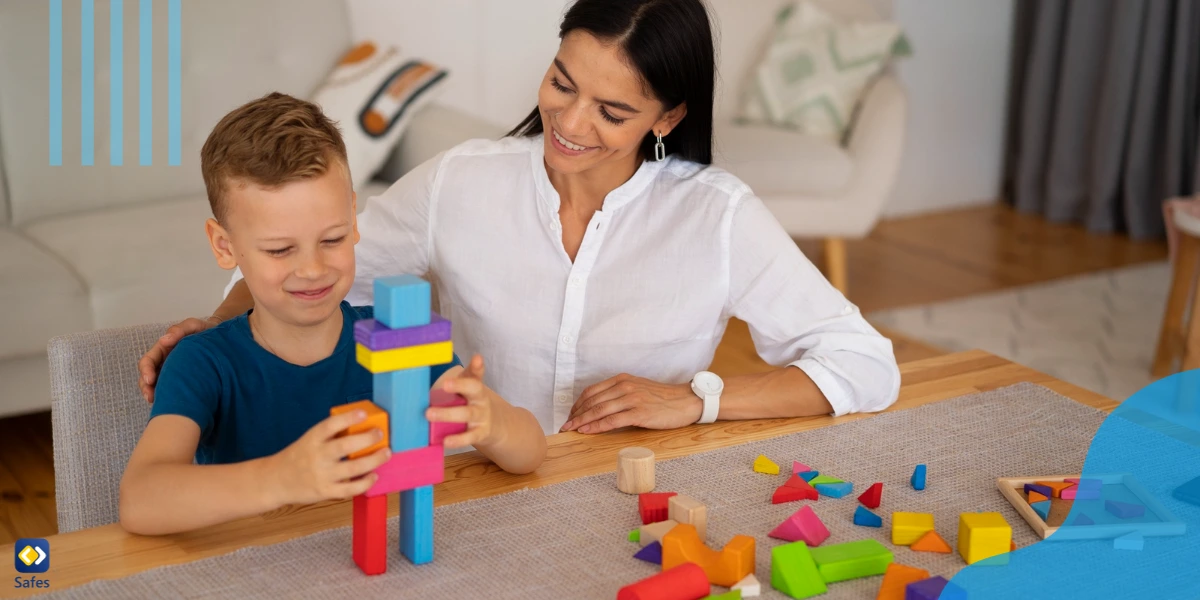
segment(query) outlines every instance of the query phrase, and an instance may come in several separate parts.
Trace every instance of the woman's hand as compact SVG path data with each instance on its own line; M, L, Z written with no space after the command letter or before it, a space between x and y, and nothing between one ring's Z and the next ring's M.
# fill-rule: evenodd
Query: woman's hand
M139 372L138 384L143 396L148 403L154 403L154 388L157 377L168 355L183 337L200 332L219 324L221 320L214 316L206 319L189 318L173 325L155 342L154 346L143 355L138 364Z
M498 405L499 396L482 382L485 370L484 361L481 355L475 355L465 369L443 383L442 388L445 392L460 395L468 401L464 406L432 407L426 410L426 418L432 422L466 423L467 427L465 432L448 436L442 442L446 448L486 445L494 443L497 430L494 423L498 412L493 408Z
M586 388L574 405L568 420L560 431L578 431L582 433L598 433L626 426L636 426L651 429L672 429L690 425L698 421L702 414L703 402L691 389L690 384L669 385L626 374L621 374Z

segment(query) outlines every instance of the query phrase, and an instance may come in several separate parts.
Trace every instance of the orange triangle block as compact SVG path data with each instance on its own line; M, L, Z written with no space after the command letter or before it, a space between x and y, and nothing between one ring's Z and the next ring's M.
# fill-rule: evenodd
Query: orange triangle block
M1053 497L1060 497L1062 490L1071 487L1072 483L1064 481L1059 482L1047 481L1039 481L1035 484L1045 486L1051 488Z
M1038 492L1032 490L1028 492L1028 501L1031 505L1036 502L1046 501L1050 499Z
M952 552L951 548L935 530L931 530L910 546L912 550L917 551L941 553L948 554Z

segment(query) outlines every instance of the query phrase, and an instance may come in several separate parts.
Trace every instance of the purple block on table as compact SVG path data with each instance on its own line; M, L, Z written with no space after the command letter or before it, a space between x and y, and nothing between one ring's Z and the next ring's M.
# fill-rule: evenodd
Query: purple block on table
M451 339L452 323L436 313L431 312L430 323L426 325L396 329L391 329L374 319L365 319L354 322L355 341L374 351L386 350L444 342Z
M1030 490L1035 491L1049 498L1053 496L1053 490L1048 486L1033 484L1025 484L1024 489L1027 495Z
M660 542L655 541L640 549L634 556L635 558L658 565L662 565L662 548Z
M1133 518L1143 516L1145 512L1145 506L1138 504L1134 504L1109 500L1105 501L1105 507L1108 512L1120 518L1125 519Z
M911 583L906 586L905 600L967 600L967 595L965 590L940 576L936 576L931 578Z

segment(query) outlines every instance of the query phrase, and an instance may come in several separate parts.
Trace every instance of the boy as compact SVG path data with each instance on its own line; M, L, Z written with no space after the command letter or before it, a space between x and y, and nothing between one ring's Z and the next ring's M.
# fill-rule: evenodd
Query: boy
M367 491L377 478L372 471L391 458L388 448L349 461L343 458L380 440L379 430L336 438L338 433L366 417L360 412L328 417L332 406L372 397L372 375L356 363L352 321L373 316L372 307L354 308L343 301L355 277L354 246L358 241L356 206L344 144L336 127L315 105L276 92L242 106L221 119L203 146L201 166L214 218L207 220L205 229L218 264L225 269L240 267L255 304L253 310L181 341L164 364L150 420L129 461L121 483L120 517L123 528L137 534L162 534L190 530L272 510L283 505L349 498ZM532 412L511 406L482 383L483 361L477 355L466 370L457 362L430 369L434 385L467 398L468 406L428 409L430 421L468 422L467 432L445 439L446 448L473 446L508 471L525 473L536 469L546 454L545 438Z

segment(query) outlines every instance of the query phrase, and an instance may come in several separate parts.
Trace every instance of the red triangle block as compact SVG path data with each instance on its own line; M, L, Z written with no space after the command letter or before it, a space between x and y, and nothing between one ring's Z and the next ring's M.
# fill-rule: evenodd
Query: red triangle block
M872 509L877 509L881 503L882 487L882 482L877 482L872 485L862 494L857 499L865 506Z
M818 498L801 489L784 485L777 488L772 497L772 504L778 504L809 499L814 499Z
M812 499L816 499L819 495L816 489L810 484L802 478L796 475L794 475L785 482L784 487L789 487L802 490L811 495Z

